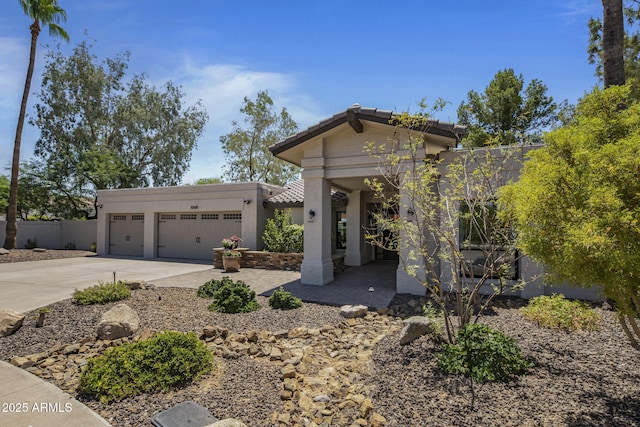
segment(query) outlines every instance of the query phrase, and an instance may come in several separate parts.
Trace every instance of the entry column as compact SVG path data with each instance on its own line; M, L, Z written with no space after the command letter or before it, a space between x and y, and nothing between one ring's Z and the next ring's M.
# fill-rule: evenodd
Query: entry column
M324 285L333 281L333 264L331 256L331 232L332 228L331 205L331 188L330 181L323 178L304 178L304 215L305 219L304 232L304 256L301 268L301 284Z
M349 193L349 201L347 205L347 235L345 259L345 264L349 266L361 266L363 263L362 253L364 244L362 222L362 193L359 189Z

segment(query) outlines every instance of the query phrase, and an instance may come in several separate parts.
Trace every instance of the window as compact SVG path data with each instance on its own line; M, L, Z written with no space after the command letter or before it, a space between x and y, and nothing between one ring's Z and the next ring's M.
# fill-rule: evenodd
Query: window
M144 214L135 214L130 218L134 221L144 221Z
M347 233L346 229L347 225L347 218L346 211L337 211L336 214L337 225L336 230L337 239L336 240L336 249L346 249Z
M113 214L112 216L112 220L115 221L125 221L127 219L126 215Z
M223 215L223 219L226 220L241 220L242 218L242 214L240 213L224 213Z
M201 219L204 220L218 220L218 214L216 213L204 213L202 214L201 215Z
M501 224L497 216L497 205L493 200L483 205L479 204L473 204L473 209L464 201L460 203L459 238L460 249L466 265L460 267L460 274L476 278L483 277L488 272L490 278L504 277L510 280L515 280L518 276L517 252L511 243L513 239L513 230Z
M176 219L176 215L174 214L160 214L160 220L174 220Z
M197 214L181 214L180 217L181 220L197 220Z

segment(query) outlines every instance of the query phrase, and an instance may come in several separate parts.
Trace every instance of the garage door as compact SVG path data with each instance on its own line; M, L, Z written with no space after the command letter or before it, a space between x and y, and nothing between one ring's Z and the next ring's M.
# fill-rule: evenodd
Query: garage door
M159 213L158 230L158 257L213 260L213 247L220 247L222 239L234 235L241 236L242 212L219 212L181 213Z
M110 214L109 241L109 254L113 255L134 256L143 256L144 230L144 214Z

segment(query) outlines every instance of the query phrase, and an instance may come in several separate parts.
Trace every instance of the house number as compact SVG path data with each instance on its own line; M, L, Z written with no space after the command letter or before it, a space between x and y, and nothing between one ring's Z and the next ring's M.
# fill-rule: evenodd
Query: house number
M199 206L197 205L191 205L191 207L189 207L193 210L195 210L199 209Z

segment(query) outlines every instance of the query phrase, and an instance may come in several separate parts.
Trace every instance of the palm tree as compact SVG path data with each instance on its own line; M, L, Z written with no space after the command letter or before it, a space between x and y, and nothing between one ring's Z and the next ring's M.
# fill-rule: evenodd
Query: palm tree
M69 37L66 31L56 23L66 20L66 13L58 4L57 0L18 0L25 13L34 22L30 25L31 37L30 56L17 126L13 152L11 176L10 191L7 213L6 236L4 244L4 249L15 249L17 232L17 203L18 181L21 139L24 122L36 55L37 39L41 30L41 25L48 26L50 35L61 37L67 41Z
M605 87L621 85L625 85L624 54L624 26L623 7L622 0L602 0L603 8L603 25L602 29L603 55L603 67L604 85Z

